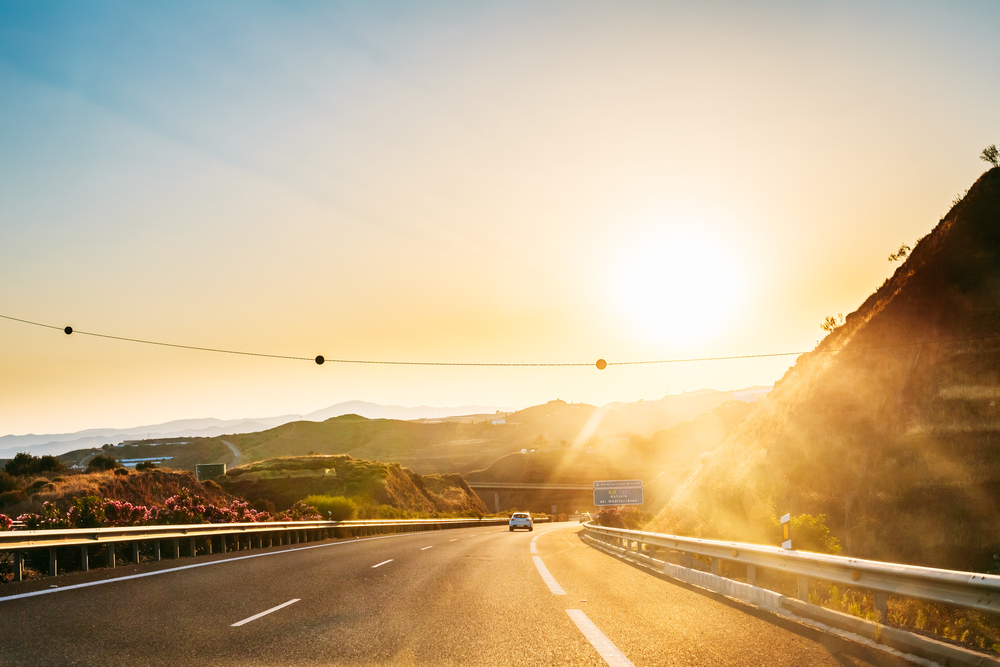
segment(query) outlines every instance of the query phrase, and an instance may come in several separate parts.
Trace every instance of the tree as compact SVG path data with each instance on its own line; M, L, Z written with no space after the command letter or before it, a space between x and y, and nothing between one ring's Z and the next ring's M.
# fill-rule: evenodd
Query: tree
M888 261L893 262L897 261L901 261L907 257L911 250L911 249L907 244L903 243L900 247L898 251L888 256Z
M112 470L118 468L120 465L117 460L112 457L101 455L97 455L88 463L87 472L102 471Z
M987 162L994 167L1000 167L1000 152L996 145L992 144L984 149L980 157L982 160Z
M33 464L36 460L35 457L28 453L21 452L15 454L14 458L7 462L4 469L9 475L16 476L22 476L30 473Z
M837 319L832 316L827 316L822 324L820 325L823 330L831 333L845 322L842 314L838 314Z

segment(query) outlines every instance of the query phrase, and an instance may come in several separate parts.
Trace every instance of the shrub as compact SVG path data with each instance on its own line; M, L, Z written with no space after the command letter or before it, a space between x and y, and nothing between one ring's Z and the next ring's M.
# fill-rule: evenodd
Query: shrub
M306 504L302 501L297 501L291 508L278 514L274 519L282 521L300 521L319 520L323 519L314 508Z
M616 507L607 507L602 509L597 513L596 518L600 526L616 528L626 528L626 523L621 511Z
M838 554L841 550L838 540L830 535L830 529L825 525L826 514L815 516L806 514L792 516L790 520L790 530L793 549L821 553ZM770 520L770 532L772 541L779 546L782 542L782 531L780 523L777 518L772 516Z
M130 474L128 469L124 468L117 468L114 470L114 474L120 476L126 476Z
M6 515L0 514L0 531L5 531L10 529L13 523L13 521L8 517Z
M994 167L1000 166L1000 152L996 145L991 145L984 149L980 156L982 160L987 162Z
M16 454L14 458L6 463L4 470L8 475L17 476L22 476L30 474L37 474L47 472L56 472L64 469L63 464L56 458L50 455L45 455L41 457L35 457L28 453L21 452Z
M301 502L314 508L322 517L335 521L350 520L355 514L357 509L354 503L348 498L341 496L310 495Z
M101 454L96 456L88 463L87 472L103 471L112 470L120 467L120 463L115 458Z
M156 464L151 461L146 461L138 463L135 467L136 471L140 471L153 470L157 468Z
M25 494L21 491L16 490L0 493L0 507L9 506L22 501L25 497Z
M17 480L5 471L0 471L0 493L18 490L19 486Z

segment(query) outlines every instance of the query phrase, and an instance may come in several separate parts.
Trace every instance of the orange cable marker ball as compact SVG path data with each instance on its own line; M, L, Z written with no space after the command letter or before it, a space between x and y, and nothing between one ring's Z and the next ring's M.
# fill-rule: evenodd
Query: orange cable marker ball
M596 363L597 368L600 370L604 370L607 366L607 362L603 359L598 359Z

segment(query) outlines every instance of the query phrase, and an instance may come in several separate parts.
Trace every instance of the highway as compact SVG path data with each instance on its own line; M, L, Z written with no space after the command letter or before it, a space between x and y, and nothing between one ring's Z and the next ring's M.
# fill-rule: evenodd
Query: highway
M693 588L662 579L585 545L578 536L579 524L539 525L534 532L510 532L504 527L460 529L298 545L75 574L0 586L0 665L262 665L577 665L581 666L724 665L911 665L903 660Z

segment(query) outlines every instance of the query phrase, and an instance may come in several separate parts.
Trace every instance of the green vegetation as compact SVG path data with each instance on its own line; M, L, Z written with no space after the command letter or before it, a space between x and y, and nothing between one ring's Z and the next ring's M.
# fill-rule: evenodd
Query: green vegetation
M460 475L420 475L397 464L360 460L346 455L328 456L315 455L299 457L285 457L256 462L230 470L217 481L230 493L246 498L253 506L267 501L280 508L304 499L311 505L310 498L326 497L346 508L344 501L351 503L357 518L408 518L405 513L417 515L451 514L482 515L487 509ZM332 511L333 506L318 508L321 512Z
M113 470L122 466L117 460L112 457L101 455L97 455L90 460L87 467L87 472L93 472Z
M64 467L60 461L55 457L48 455L37 457L27 453L17 453L14 458L6 463L4 470L8 475L14 476L35 475L62 471Z
M351 500L343 496L309 495L304 499L304 503L316 509L320 516L335 521L342 521L352 519L357 512L357 508Z

